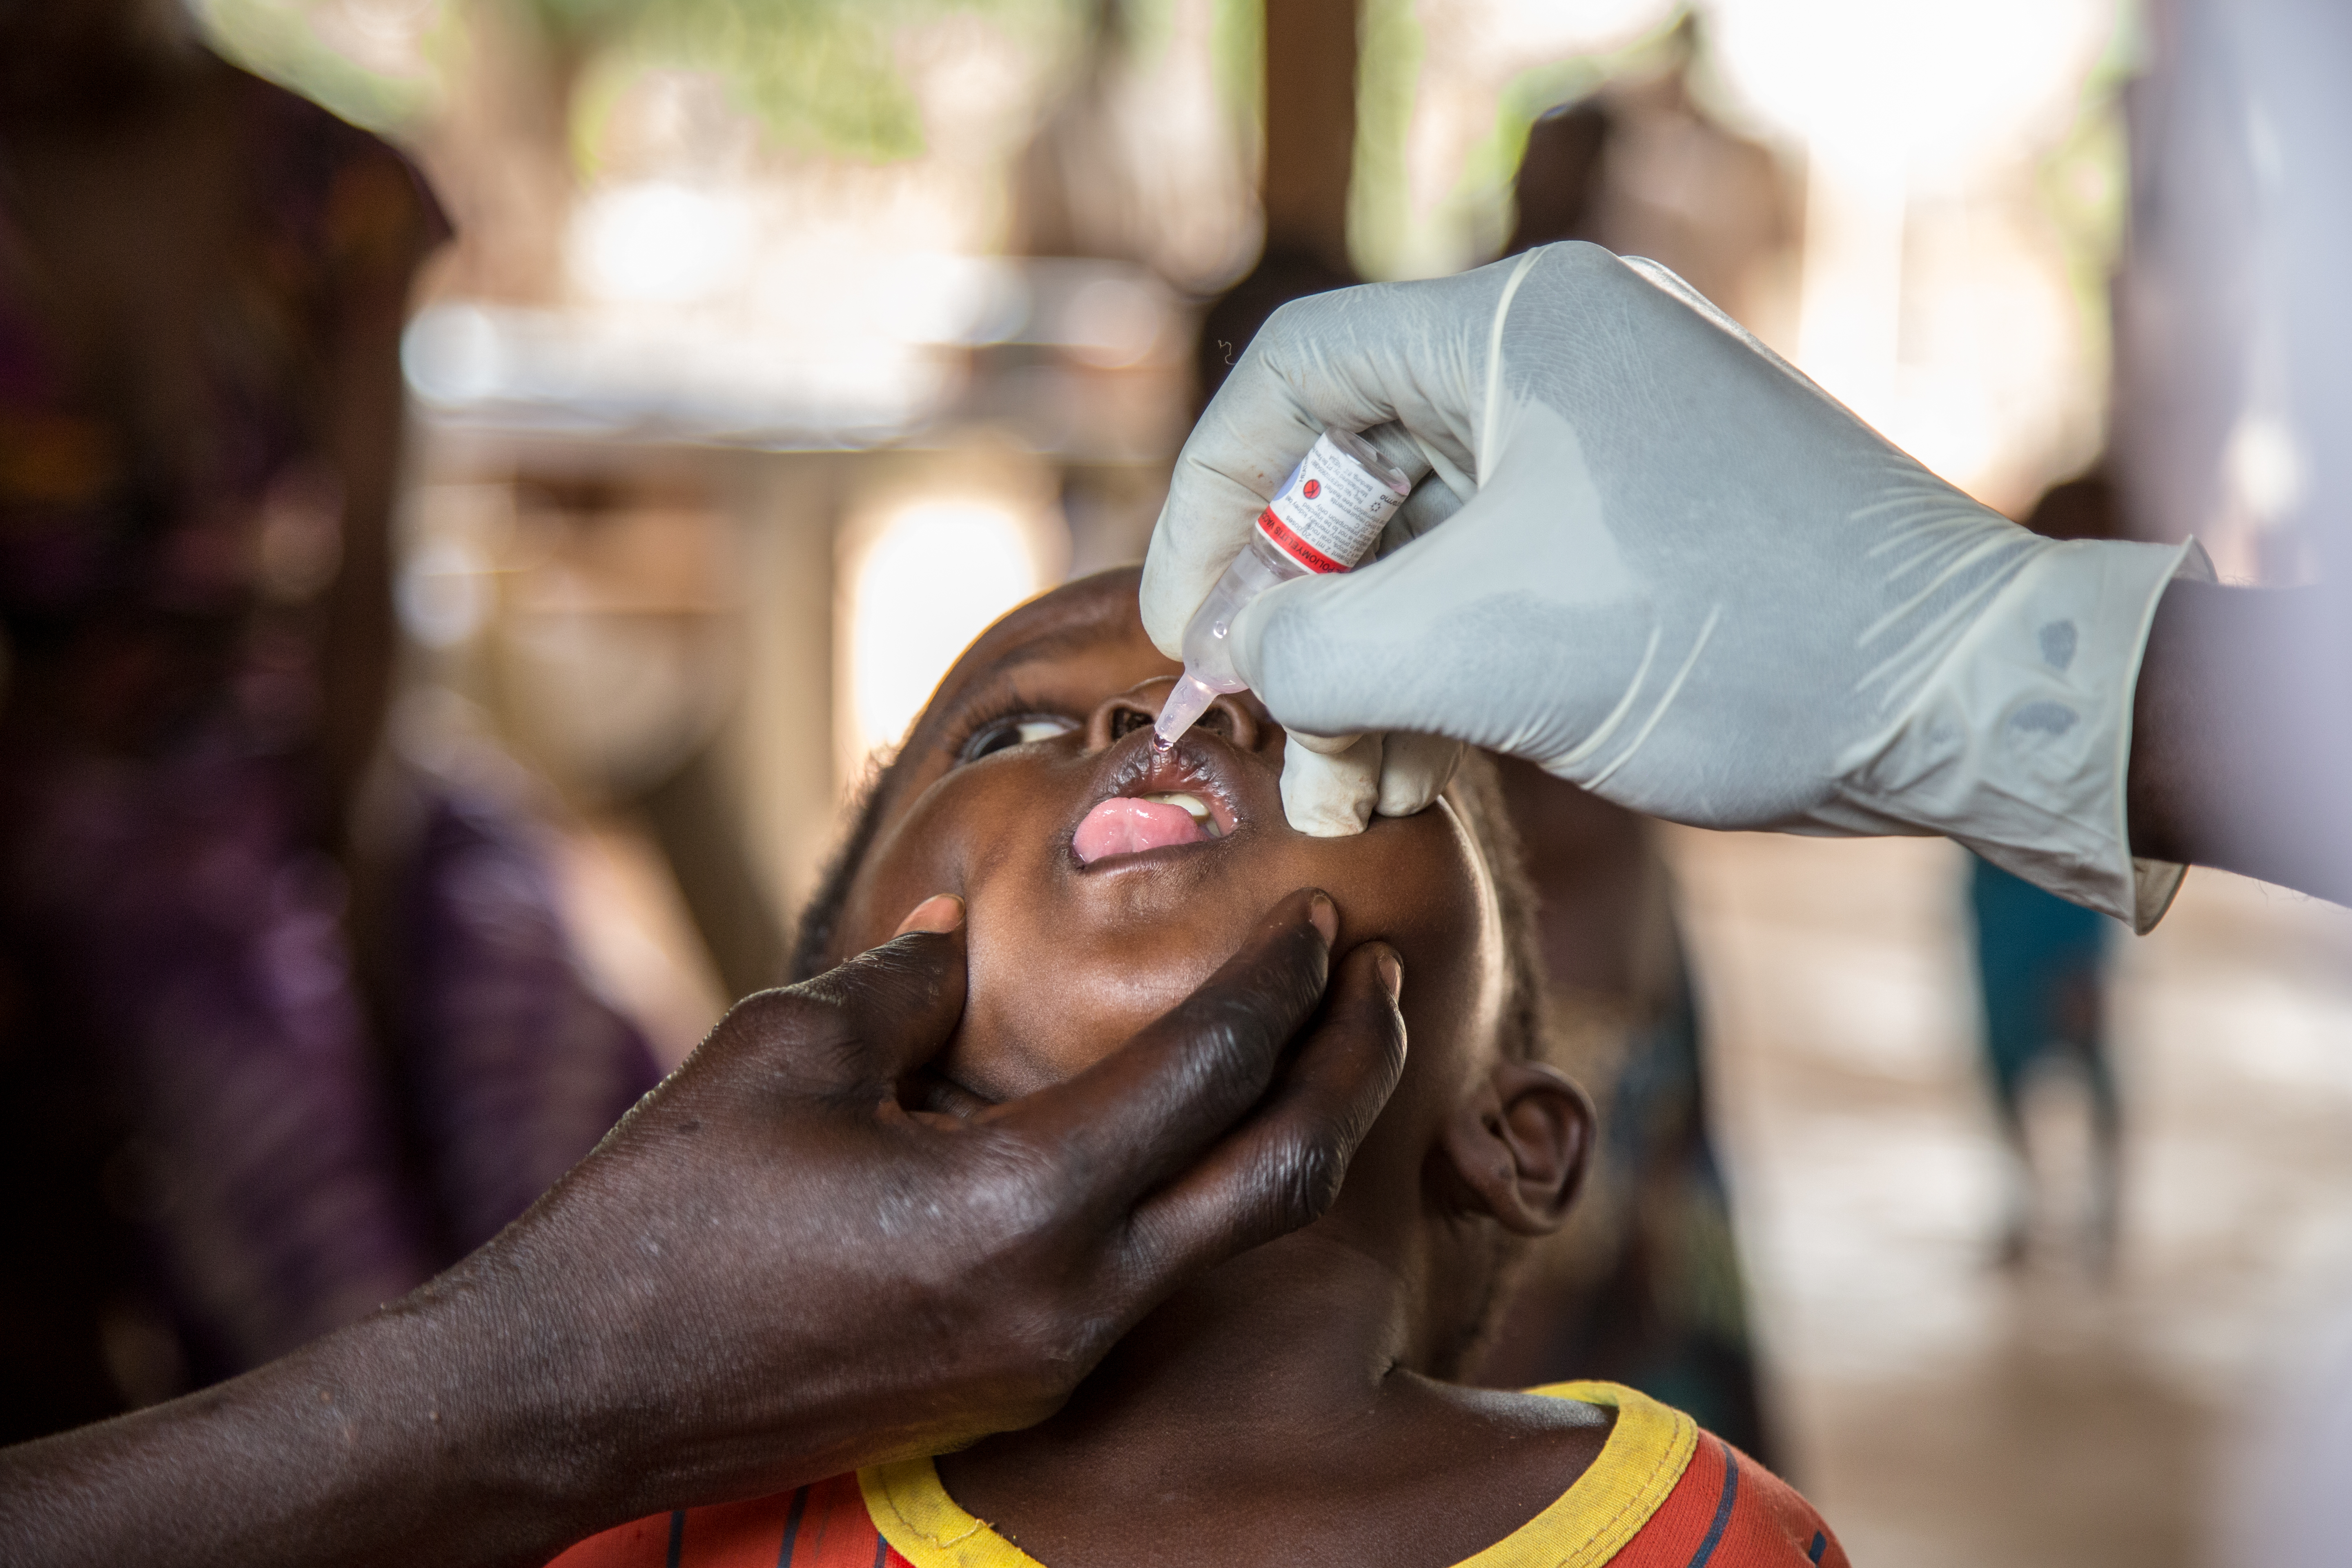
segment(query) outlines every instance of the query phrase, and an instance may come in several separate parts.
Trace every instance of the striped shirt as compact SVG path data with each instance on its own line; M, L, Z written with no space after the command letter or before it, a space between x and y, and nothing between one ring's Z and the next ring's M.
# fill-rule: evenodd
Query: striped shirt
M1599 1458L1560 1497L1527 1524L1456 1568L1845 1568L1845 1554L1817 1513L1787 1484L1681 1414L1628 1388L1606 1383L1570 1383L1533 1390L1536 1394L1614 1407L1618 1417ZM928 1458L877 1467L772 1497L654 1516L593 1537L558 1557L550 1568L1041 1568L1017 1547L953 1502Z

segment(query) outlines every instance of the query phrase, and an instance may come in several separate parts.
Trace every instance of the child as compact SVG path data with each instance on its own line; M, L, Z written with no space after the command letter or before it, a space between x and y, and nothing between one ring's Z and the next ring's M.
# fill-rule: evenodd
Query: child
M1400 955L1410 1047L1403 1077L1325 1218L1230 1262L1169 1300L1118 1344L1056 1415L950 1456L889 1464L763 1500L662 1515L593 1537L557 1560L562 1568L854 1564L858 1568L1132 1568L1166 1563L1535 1565L1843 1564L1842 1549L1791 1489L1677 1412L1617 1385L1577 1383L1517 1395L1447 1383L1493 1310L1515 1246L1562 1223L1591 1138L1591 1110L1580 1090L1543 1063L1530 908L1486 769L1474 761L1438 806L1343 839L1304 837L1285 822L1277 789L1285 734L1247 694L1223 699L1165 759L1152 752L1150 725L1177 670L1141 633L1132 570L1076 582L1020 608L985 633L950 670L875 791L803 928L803 973L888 938L898 912L942 889L967 900L970 992L958 1034L919 1098L927 1110L966 1110L1066 1079L1205 980L1277 899L1302 885L1327 889L1339 910L1339 952L1377 938Z

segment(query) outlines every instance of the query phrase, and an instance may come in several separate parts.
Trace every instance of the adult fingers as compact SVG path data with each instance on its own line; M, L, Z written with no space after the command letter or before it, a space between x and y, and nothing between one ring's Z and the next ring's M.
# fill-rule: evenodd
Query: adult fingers
M1412 448L1411 473L1434 468L1444 490L1417 510L1409 501L1405 533L1424 532L1486 482L1479 465L1494 434L1488 416L1489 368L1511 300L1539 268L1574 264L1591 247L1556 246L1450 278L1339 290L1292 302L1268 320L1182 448L1148 556L1140 598L1146 629L1164 652L1177 658L1184 626L1244 542L1255 514L1321 428L1396 426L1375 437L1392 456ZM1576 287L1572 279L1549 284L1553 293Z
M795 1065L826 1087L844 1089L893 1083L942 1051L960 1020L966 995L966 943L961 900L941 895L925 900L910 912L892 939L802 984L749 999L738 1012L763 1004L779 1010L767 1026L793 1038Z
M1244 544L1257 515L1324 428L1374 431L1373 440L1417 480L1438 454L1457 470L1468 449L1452 432L1465 421L1451 414L1468 389L1454 344L1458 326L1437 284L1346 289L1290 302L1269 317L1181 448L1148 554L1139 599L1146 629L1164 653L1180 658L1183 627ZM1433 400L1433 384L1449 389Z
M1430 479L1417 484L1384 529L1376 552L1381 557L1391 553L1448 521L1476 495L1477 485L1447 458L1440 447L1417 444L1423 453L1423 465L1433 468Z
M1377 941L1358 946L1339 965L1320 1020L1262 1107L1190 1171L1138 1205L1129 1231L1126 1273L1145 1282L1152 1300L1199 1270L1306 1225L1323 1214L1336 1197L1352 1156L1402 1077L1407 1048L1405 1026L1397 1004L1402 973L1395 951Z
M1444 790L1454 773L1465 749L1462 743L1447 737L1399 731L1384 735L1377 811L1381 816L1410 816L1427 807Z
M1145 630L1168 657L1180 658L1183 630L1222 574L1245 544L1255 520L1323 428L1298 394L1266 361L1264 329L1200 419L1180 452L1166 501L1150 542L1139 596Z
M939 894L922 900L904 918L893 934L897 936L912 932L942 933L954 931L963 923L965 907L962 900L953 895Z
M1632 671L1577 657L1596 643L1610 646L1626 615L1648 615L1637 587L1612 557L1596 561L1570 531L1542 527L1528 535L1523 476L1507 467L1448 521L1383 559L1346 574L1308 577L1277 584L1240 609L1231 629L1231 647L1237 673L1288 731L1324 734L1402 731L1437 734L1518 754L1543 756L1545 720L1563 703L1573 705L1605 685L1622 692ZM1530 582L1559 595L1589 594L1573 614L1528 597Z
M1324 738L1292 730L1285 752L1281 788L1286 817L1294 829L1318 837L1350 837L1363 830L1380 797L1383 738L1377 734Z
M1318 889L1300 889L1283 900L1226 963L1186 999L1078 1077L1010 1103L991 1120L1074 1164L1072 1189L1087 1194L1093 1213L1123 1213L1138 1195L1189 1164L1263 1095L1286 1047L1322 997L1338 911Z
M1292 730L1286 751L1281 786L1286 819L1295 829L1317 837L1345 837L1362 831L1371 816L1409 816L1426 807L1448 784L1465 748L1447 737L1407 731L1326 739Z

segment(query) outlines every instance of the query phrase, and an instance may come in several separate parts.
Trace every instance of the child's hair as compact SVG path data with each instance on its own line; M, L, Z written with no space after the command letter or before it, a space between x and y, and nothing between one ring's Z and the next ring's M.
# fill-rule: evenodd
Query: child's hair
M1506 1059L1544 1061L1549 1058L1549 1030L1538 937L1536 898L1491 761L1483 752L1467 752L1447 793L1486 863L1496 889L1509 981L1496 1046ZM871 769L853 808L851 826L799 921L791 976L794 982L810 979L840 960L833 950L848 890L877 833L897 768L897 761Z
M877 834L898 760L877 754L868 763L851 805L848 832L830 857L817 889L800 914L795 932L789 980L794 984L813 978L845 957L832 952L850 887Z

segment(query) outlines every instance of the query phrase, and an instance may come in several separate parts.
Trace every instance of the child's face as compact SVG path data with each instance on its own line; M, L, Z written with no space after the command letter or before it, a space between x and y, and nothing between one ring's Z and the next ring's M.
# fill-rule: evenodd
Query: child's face
M1335 900L1341 922L1336 952L1380 937L1401 953L1411 1049L1406 1078L1379 1133L1417 1142L1443 1117L1491 1049L1506 980L1499 918L1481 853L1448 805L1403 819L1377 818L1360 837L1318 839L1288 826L1278 791L1286 734L1247 693L1222 700L1164 760L1151 750L1151 724L1179 669L1145 638L1136 609L1136 574L1126 570L1072 584L1019 610L964 653L917 723L883 802L877 833L844 905L839 951L856 952L887 939L906 910L933 892L958 893L968 904L969 994L962 1025L940 1068L952 1083L989 1101L1012 1098L1078 1072L1187 994L1225 959L1276 901L1297 887L1319 886ZM1193 795L1210 817L1195 834L1176 811L1102 803L1169 795ZM1412 1102L1426 1104L1419 1129L1391 1126Z

